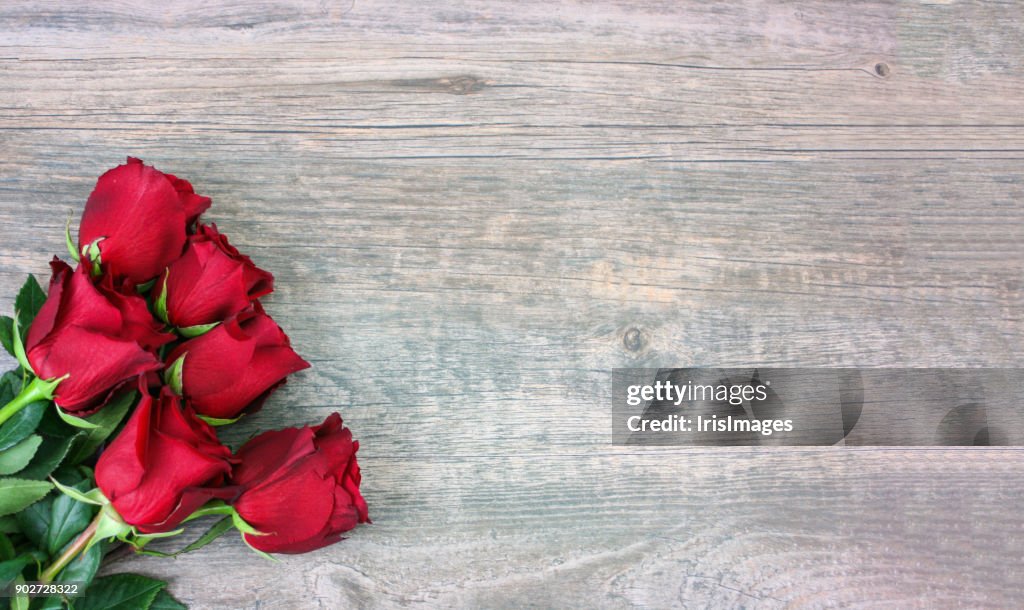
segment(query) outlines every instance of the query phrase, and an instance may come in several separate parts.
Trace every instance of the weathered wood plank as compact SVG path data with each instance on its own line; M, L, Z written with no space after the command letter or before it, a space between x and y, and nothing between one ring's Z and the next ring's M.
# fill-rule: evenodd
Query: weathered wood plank
M709 365L1021 366L1024 292L1024 121L1024 19L1019 5L801 2L780 5L650 2L632 4L295 2L65 4L15 0L0 7L0 282L0 309L8 310L23 273L45 274L48 255L63 252L62 227L69 209L78 214L97 174L130 153L189 179L215 202L209 218L280 280L267 305L315 367L300 374L257 415L228 432L234 442L261 428L308 422L339 408L361 440L366 490L375 522L333 548L268 566L229 540L174 562L138 558L115 566L173 576L173 593L196 608L344 606L759 606L1020 607L1024 545L1019 514L1024 453L1011 450L689 450L610 447L610 368Z

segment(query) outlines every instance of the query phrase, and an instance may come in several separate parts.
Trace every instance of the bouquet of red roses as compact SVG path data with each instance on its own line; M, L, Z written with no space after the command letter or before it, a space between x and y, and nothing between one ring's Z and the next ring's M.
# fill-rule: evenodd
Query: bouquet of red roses
M264 432L233 451L218 440L217 429L259 409L265 399L293 373L309 366L292 348L286 335L257 300L272 292L274 278L233 247L215 225L199 222L212 200L196 194L189 182L132 159L102 175L86 204L75 244L67 227L67 246L75 268L55 257L47 295L31 275L17 296L15 317L0 317L0 341L20 365L0 378L0 514L0 607L31 608L184 607L166 592L162 581L128 573L94 578L106 554L119 547L160 556L196 550L232 528L258 553L302 553L339 541L342 533L370 520L359 488L358 445L336 412L319 425ZM212 515L221 516L208 530L176 553L157 552L144 548L153 539L181 535L191 520Z

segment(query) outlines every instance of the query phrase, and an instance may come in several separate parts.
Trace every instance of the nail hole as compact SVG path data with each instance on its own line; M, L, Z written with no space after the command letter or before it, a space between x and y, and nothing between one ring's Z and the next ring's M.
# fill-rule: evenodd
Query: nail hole
M887 77L890 73L890 69L888 65L883 62L878 62L874 67L875 72L878 76L883 77Z

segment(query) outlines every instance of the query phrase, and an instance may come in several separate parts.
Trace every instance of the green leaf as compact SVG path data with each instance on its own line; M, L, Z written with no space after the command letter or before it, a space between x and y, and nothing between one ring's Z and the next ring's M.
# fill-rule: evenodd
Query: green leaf
M58 583L65 582L74 582L85 583L86 588L95 576L101 564L104 554L109 547L105 544L97 544L80 554L67 565L57 576L54 581ZM62 554L74 541L70 541L61 551Z
M208 324L197 325L186 327L179 327L177 330L179 334L186 338L193 338L202 335L216 327L221 322L215 322Z
M67 425L60 417L56 409L53 409L48 403L37 429L37 432L45 436L49 436L59 438L64 438L74 436L82 432L81 430Z
M51 507L55 496L51 495L12 516L17 520L22 533L37 547L42 547L50 521Z
M17 515L25 535L38 547L46 551L50 556L54 556L88 526L96 510L95 505L80 502L66 495L56 494L36 503ZM61 487L72 490L78 495L92 484L91 479L80 479L76 484Z
M15 595L11 600L11 610L29 610L31 601L27 594L21 594L19 595ZM24 585L26 582L23 575L19 575L15 580L15 585Z
M0 343L3 347L10 355L14 356L13 339L13 318L6 316L0 316Z
M137 392L131 391L118 396L96 413L88 417L85 421L96 426L85 431L76 443L68 458L69 463L78 463L90 457L115 430L133 405Z
M48 405L47 401L36 401L22 408L0 427L0 451L13 447L35 431Z
M31 610L73 610L73 606L70 602L66 605L64 598L60 596L52 596L44 598L35 598L30 606Z
M0 561L6 561L15 558L17 554L9 536L5 534L0 535Z
M62 438L60 437L44 436L42 444L30 464L17 474L20 478L41 480L45 480L65 459L72 445L81 437L86 435L80 431L72 436Z
M58 494L51 492L47 497L19 512L16 517L23 533L35 546L40 548L44 547L47 534L52 518L52 506ZM64 486L69 488L86 487L92 483L91 477L85 475L77 469L67 468L60 468L57 473Z
M23 335L27 333L32 322L46 299L46 295L33 275L29 275L27 278L15 300L15 310L18 312L17 317L20 330Z
M23 569L28 565L33 562L33 558L27 554L7 561L0 562L0 590L4 590L8 588L18 576L20 576Z
M70 542L83 530L88 526L94 514L96 509L93 505L80 502L66 495L62 494L55 497L51 505L49 522L43 541L45 550L52 556L56 555L58 551ZM82 481L76 487L80 491L83 486L88 487L89 481Z
M43 439L41 436L33 434L24 439L13 446L0 452L0 475L9 475L18 472L27 466L36 453Z
M74 427L89 430L98 428L98 425L90 422L82 418L69 414L55 404L55 407L61 419L66 423Z
M0 377L0 405L5 405L17 396L20 391L22 384L22 375L20 369L16 369L3 373Z
M150 608L156 599L158 594L166 587L166 582L135 574L121 573L96 579L86 592L85 596L75 600L75 610L137 610Z
M11 515L0 517L0 533L7 534L20 533L20 528L15 516Z
M100 567L107 545L96 545L82 553L68 564L60 573L54 581L56 583L79 583L88 595L88 588ZM64 600L61 596L51 596L37 606L33 603L33 610L61 610L65 609ZM67 606L69 609L74 607L70 602Z
M180 602L164 589L159 592L148 610L187 610L187 606Z
M0 516L18 512L33 504L43 498L53 487L49 482L11 478L0 479Z

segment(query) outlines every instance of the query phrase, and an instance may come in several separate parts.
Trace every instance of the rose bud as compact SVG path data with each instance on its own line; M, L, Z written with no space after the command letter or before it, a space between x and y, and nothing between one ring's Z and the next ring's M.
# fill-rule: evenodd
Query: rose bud
M80 225L78 249L86 256L100 263L102 269L118 277L125 277L140 285L154 278L183 253L188 225L210 206L211 199L195 194L187 182L143 164L141 160L129 157L127 163L110 170L100 177L86 204Z
M166 313L166 321L175 327L184 328L213 324L224 320L245 309L255 299L271 292L273 288L273 275L254 266L250 258L239 253L217 229L215 225L200 225L194 235L190 236L184 254L169 266L163 277L163 281L158 281L155 295Z
M142 398L122 430L100 456L95 469L96 484L125 522L146 533L162 532L174 529L187 517L210 499L230 499L236 495L237 489L222 486L231 470L231 454L228 448L219 443L211 427L199 419L165 385L157 399L150 396L142 386Z
M358 442L353 441L351 431L343 426L341 417L334 412L319 426L287 429L263 433L246 443L237 453L232 482L243 490L233 505L238 514L262 535L245 534L246 541L257 550L280 553L302 553L326 546L341 539L341 533L353 529L357 524L369 522L367 505L359 490L360 473L356 458Z
M28 331L25 343L27 360L36 376L46 380L67 377L55 388L54 401L65 410L82 416L105 405L115 391L128 382L150 371L158 370L163 365L150 350L173 340L173 335L164 333L148 313L145 303L140 297L125 295L97 287L93 282L85 265L81 265L73 272L69 266L55 258L51 265L53 272L48 296Z
M195 410L204 416L221 419L235 418L245 410L256 411L266 397L292 373L309 367L308 363L298 356L290 346L289 339L276 323L265 313L257 301L251 309L241 313L200 336L185 342L172 351L165 361L173 388L190 401Z

